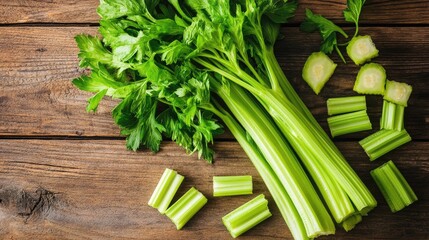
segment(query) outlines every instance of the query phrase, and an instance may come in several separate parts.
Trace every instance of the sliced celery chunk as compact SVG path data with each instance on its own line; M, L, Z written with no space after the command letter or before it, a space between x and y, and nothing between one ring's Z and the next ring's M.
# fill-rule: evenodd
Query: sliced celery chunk
M405 107L385 100L383 102L383 107L382 114L380 122L380 129L386 129L400 131L404 129L404 111Z
M266 219L272 215L268 207L268 202L263 194L261 194L256 197L224 216L222 220L225 226L230 233L234 239L250 229Z
M341 223L341 225L344 229L344 230L348 232L349 231L353 229L356 225L362 221L362 216L359 214L354 214Z
M357 36L353 38L350 42L347 47L347 53L348 55L353 61L356 65L360 65L373 58L378 56L378 52L379 52L369 35L364 35L366 36Z
M213 176L213 196L217 197L220 196L227 196L253 194L252 176L248 175L243 176Z
M407 105L408 100L412 91L412 87L406 83L402 83L394 81L390 81L388 80L386 84L386 89L384 95L384 99L389 101L403 106L406 107Z
M383 95L385 88L386 76L386 72L384 68L380 64L374 63L368 63L361 67L359 71L354 85L353 90L361 94L378 94Z
M189 190L179 199L170 207L169 207L165 213L166 216L170 218L170 219L176 226L177 230L179 230L199 211L207 202L207 198L203 194L193 187Z
M370 172L371 175L382 193L392 212L396 212L401 210L407 206L418 200L416 195L402 174L399 170L390 159L388 162Z
M334 63L325 53L321 52L314 52L307 58L306 62L302 71L302 77L313 90L317 94L319 93L325 84L330 78L334 72L336 68L337 64Z
M332 136L334 137L346 134L351 133L368 130L372 130L372 125L365 109L360 111L343 114L330 117L327 120Z
M410 136L405 129L401 131L387 130L383 129L359 141L359 143L370 158L371 162L372 161L378 158L396 148L406 143L412 141Z
M344 97L330 98L327 101L327 107L328 115L333 115L352 112L363 110L366 110L366 100L365 96L352 96L348 97Z
M162 214L164 214L169 205L182 182L184 178L183 176L179 174L175 171L168 168L166 168L153 193L148 203L148 205L153 207L157 209Z

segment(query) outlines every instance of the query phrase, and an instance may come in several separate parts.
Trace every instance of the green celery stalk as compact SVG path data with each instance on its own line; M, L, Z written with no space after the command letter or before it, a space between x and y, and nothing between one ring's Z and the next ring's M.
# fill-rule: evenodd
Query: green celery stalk
M258 195L258 196L237 208L223 217L222 220L228 231L230 232L231 236L235 238L239 236L250 229L266 219L272 215L268 208L268 202L263 194Z
M330 98L327 101L327 107L328 115L333 115L352 112L363 110L366 110L366 100L365 96L352 96L348 97L344 97Z
M396 212L401 210L407 206L418 200L416 195L402 174L399 170L390 159L388 162L375 169L370 172L374 180L381 191L389 206L392 212Z
M251 194L253 193L252 176L248 175L243 176L213 176L213 196L217 197L221 196L225 196L244 195Z
M385 100L383 102L383 107L382 114L380 122L380 129L384 129L400 131L404 129L404 111L405 107Z
M148 203L148 205L153 207L157 209L162 214L164 214L169 205L182 182L184 177L173 170L166 168L153 193Z
M365 110L355 112L347 113L330 117L327 120L330 130L332 136L334 137L350 133L358 132L373 129L369 118Z
M411 137L405 129L401 131L389 130L381 130L359 141L359 143L365 151L369 157L371 161L375 160L380 157L398 147L410 141L411 141Z
M207 198L203 194L193 187L189 190L170 207L169 207L165 213L177 227L177 230L180 230L207 202Z

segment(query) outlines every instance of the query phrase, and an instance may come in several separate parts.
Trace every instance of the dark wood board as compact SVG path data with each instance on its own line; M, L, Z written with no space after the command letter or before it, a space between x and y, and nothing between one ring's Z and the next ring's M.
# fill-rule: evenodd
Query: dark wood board
M270 218L239 238L241 239L291 239L290 233L272 200L264 184L238 144L234 142L220 142L214 145L217 152L215 164L210 165L201 160L188 156L173 143L164 143L159 153L155 155L147 152L132 152L125 150L122 140L0 140L0 239L179 239L230 239L229 235L221 222L221 217L256 195L216 198L212 197L212 176L223 175L251 174L254 178L254 194L264 193L270 201L269 206L274 215ZM353 167L374 194L379 204L355 229L347 233L338 229L336 236L322 237L317 239L411 239L427 239L429 235L427 227L427 211L429 204L429 192L425 190L428 183L429 163L427 154L428 142L413 142L374 162L370 162L356 142L342 142L337 144ZM146 204L165 167L173 168L186 177L178 192L179 196L193 185L208 197L208 204L179 232L168 218ZM392 158L417 193L419 200L411 206L398 213L391 213L386 203L369 175L369 171L385 162Z

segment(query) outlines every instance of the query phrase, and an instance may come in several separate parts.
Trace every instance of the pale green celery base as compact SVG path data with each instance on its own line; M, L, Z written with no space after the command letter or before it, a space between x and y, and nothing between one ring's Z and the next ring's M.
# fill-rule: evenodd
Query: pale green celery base
M246 93L242 90L231 83L229 96L226 92L219 91L220 96L225 102L228 107L252 137L255 142L259 147L276 174L285 187L289 195L297 208L309 237L315 237L324 234L333 234L335 231L335 226L308 178L300 165L293 152L283 137L279 136L279 129L271 127L275 124L265 116L267 115L255 104L250 105L254 100L248 97Z
M277 177L260 152L258 148L254 143L249 141L243 128L227 113L222 114L216 113L222 120L237 140L251 161L262 178L278 207L282 216L290 230L292 235L295 240L308 240L307 234L301 218L298 213L292 201Z

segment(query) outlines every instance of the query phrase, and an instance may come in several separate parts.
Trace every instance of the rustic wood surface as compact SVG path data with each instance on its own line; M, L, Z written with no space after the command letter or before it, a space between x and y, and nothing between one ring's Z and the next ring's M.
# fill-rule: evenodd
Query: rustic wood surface
M96 114L85 113L86 100L89 95L74 88L69 81L83 73L78 67L77 50L73 38L78 33L96 34L98 17L95 11L99 0L73 1L54 0L48 1L0 0L0 239L231 239L219 218L254 196L222 198L211 198L211 178L215 175L250 174L254 176L255 192L268 195L273 216L239 238L246 239L292 239L290 234L262 181L239 146L227 132L218 138L214 147L216 151L216 162L211 165L186 154L174 144L166 141L157 155L143 150L136 153L125 150L124 141L109 114L116 101L105 99ZM429 169L429 100L428 96L429 62L429 1L368 0L361 19L360 34L370 34L380 51L380 56L375 61L385 65L389 79L407 82L413 86L413 92L406 113L405 126L413 138L412 142L391 152L374 162L370 162L357 142L371 132L347 135L334 141L380 203L353 231L346 233L339 229L336 235L318 239L429 239L429 194L427 190ZM330 97L353 95L352 87L358 68L352 64L339 64L335 74L317 97L300 78L300 71L308 54L317 50L320 38L317 34L299 33L298 24L303 18L304 9L308 7L345 26L351 26L343 21L341 15L346 0L319 1L302 0L296 18L281 30L285 36L276 46L277 57L290 80L326 131L326 99ZM179 191L179 195L194 185L209 198L208 204L181 231L177 231L170 221L146 204L159 178L166 167L174 168L186 177ZM396 214L392 214L368 172L390 159L394 160L420 198L415 204ZM374 129L378 128L382 99L378 96L369 96L369 111ZM340 62L334 54L333 59Z

